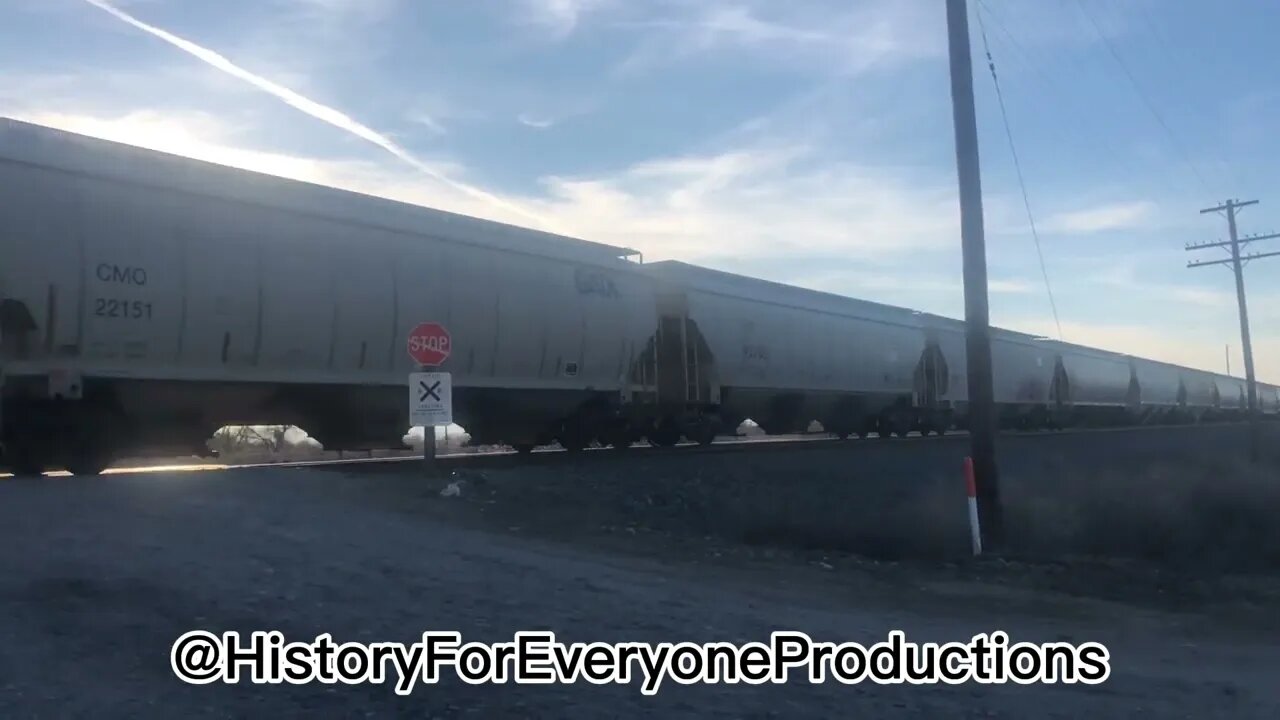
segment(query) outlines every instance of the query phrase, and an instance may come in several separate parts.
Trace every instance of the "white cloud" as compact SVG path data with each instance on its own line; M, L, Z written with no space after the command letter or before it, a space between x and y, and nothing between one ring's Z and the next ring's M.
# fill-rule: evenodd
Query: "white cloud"
M390 12L398 4L398 0L285 0L289 3L307 12L320 13L331 16L355 16L359 17L376 16L383 16Z
M529 19L548 29L557 37L564 37L574 32L583 16L611 4L614 0L520 0Z
M414 112L409 114L408 120L414 124L422 126L434 134L439 135L445 135L447 131L443 124L434 117L424 112Z
M900 272L880 272L834 269L826 272L806 275L790 279L786 282L809 288L858 297L868 297L868 292L882 298L887 290L894 294L893 302L910 306L914 309L930 309L921 303L925 294L953 298L960 298L964 288L960 277L936 275L905 275ZM1016 279L991 279L988 284L989 292L997 294L1011 294L1018 295L1035 292L1037 288L1031 283Z
M1232 308L1236 307L1236 299L1233 293L1223 290L1211 290L1206 288L1173 286L1168 288L1168 292L1174 297L1183 302L1215 309Z
M1036 285L1028 281L1016 279L993 279L988 281L988 286L989 292L1005 294L1027 294L1036 292L1041 289Z
M522 113L517 117L517 121L521 124L536 129L547 129L554 126L556 123L555 119L534 116L527 113Z
M335 172L343 163L246 148L237 143L236 132L223 119L210 114L196 112L178 113L141 110L114 117L108 117L52 112L19 112L14 114L15 119L121 143L296 180L332 184L340 180L340 173Z
M588 238L623 242L658 257L703 258L722 256L740 257L833 251L847 254L849 258L902 255L947 244L957 230L958 214L950 185L923 186L851 163L822 162L821 152L802 147L756 147L708 155L676 157L642 162L608 176L581 178L551 178L545 181L551 195L540 206Z
M274 0L283 12L283 23L291 32L300 31L304 35L323 40L326 44L343 36L355 35L360 26L369 26L385 20L393 15L402 4L404 0Z
M1224 348L1229 345L1233 354L1232 375L1243 377L1243 369L1239 355L1239 338L1228 329L1218 328L1207 331L1185 328L1180 332L1169 332L1161 328L1131 323L1095 323L1063 321L1063 333L1068 342L1130 355L1159 360L1206 371L1225 372ZM1255 339L1256 376L1260 382L1280 383L1280 339L1269 337ZM1006 327L1024 332L1055 336L1052 320L1022 318L1002 323Z
M941 17L933 3L910 0L864 0L835 7L779 3L756 3L715 0L711 2L680 4L674 14L629 21L621 25L649 29L648 37L614 72L625 75L688 60L689 56L740 49L758 55L772 66L798 66L827 75L844 75L862 72L881 62L936 56L944 50ZM759 8L767 8L770 14L766 16Z
M1134 201L1130 202L1107 204L1075 211L1059 213L1051 216L1041 225L1041 229L1047 232L1068 233L1091 233L1112 230L1134 229L1146 226L1158 208L1155 202L1148 201Z
M167 43L217 69L279 99L297 110L378 146L420 172L458 191L521 216L549 229L549 221L488 192L452 178L420 160L386 136L359 122L334 108L315 101L240 66L214 51L142 21L115 7L105 0L83 0L101 9L119 20Z
M834 36L820 30L801 27L794 27L781 22L771 22L760 19L750 8L737 5L712 5L702 19L692 24L706 31L708 42L716 36L728 36L742 43L751 44L774 41L789 42L831 42Z
M1109 257L1102 260L1105 265L1095 271L1079 273L1088 283L1106 288L1108 292L1123 292L1129 300L1142 299L1160 303L1168 307L1181 306L1185 309L1200 308L1219 310L1236 307L1236 299L1233 291L1223 288L1216 288L1154 280L1141 276L1138 267L1151 267L1159 263L1143 255L1131 258Z
M415 92L412 98L406 101L407 110L403 115L404 120L420 127L437 136L448 135L452 129L465 125L472 125L490 120L489 113L484 109L437 88L426 92Z

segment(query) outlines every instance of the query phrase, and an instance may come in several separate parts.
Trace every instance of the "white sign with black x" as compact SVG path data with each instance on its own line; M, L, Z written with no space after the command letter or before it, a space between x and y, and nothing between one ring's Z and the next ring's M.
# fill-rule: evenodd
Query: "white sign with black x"
M416 372L409 375L409 390L410 426L444 426L452 423L451 373L443 372Z

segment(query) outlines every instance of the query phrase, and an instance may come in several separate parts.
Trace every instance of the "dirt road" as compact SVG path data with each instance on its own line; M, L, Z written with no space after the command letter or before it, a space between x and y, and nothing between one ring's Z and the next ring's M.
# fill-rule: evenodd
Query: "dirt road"
M257 470L240 473L149 474L85 480L8 481L0 484L0 521L5 542L0 552L0 714L6 717L502 717L1196 717L1278 717L1280 705L1274 686L1280 665L1275 636L1233 626L1204 613L1185 615L936 576L880 574L780 557L720 562L700 544L681 559L666 551L646 560L643 539L630 554L589 549L444 521L452 510L412 478L359 476L310 470ZM563 641L764 641L774 629L800 629L820 640L874 642L898 628L914 640L955 640L1001 628L1018 640L1091 640L1109 644L1112 655L1112 679L1098 687L890 687L867 685L666 686L655 698L642 695L637 686L467 686L453 679L398 698L389 686L187 686L173 677L168 656L173 639L191 629L282 630L292 640L331 632L338 641L414 640L426 629L459 630L465 639L497 642L522 629L553 629Z

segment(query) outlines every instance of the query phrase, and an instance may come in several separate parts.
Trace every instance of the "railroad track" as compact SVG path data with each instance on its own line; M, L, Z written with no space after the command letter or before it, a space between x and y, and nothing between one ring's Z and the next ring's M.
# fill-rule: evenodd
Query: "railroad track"
M496 468L578 461L605 462L636 456L680 453L694 455L741 452L800 451L839 447L847 448L890 446L918 443L956 442L969 438L966 431L952 431L942 435L855 439L843 440L821 433L779 436L759 436L748 439L723 439L706 446L689 443L663 448L638 443L625 450L610 448L589 448L576 454L554 447L537 448L530 454L520 454L512 450L442 454L437 457L438 467L445 472L459 468ZM282 469L299 468L389 467L423 461L420 455L391 457L353 458L229 464L201 463L111 468L104 474L204 471L237 471L272 468ZM1051 431L1002 431L999 437L1048 437L1077 434L1133 432L1167 429L1192 429L1190 425L1142 425L1121 427L1075 428ZM1204 427L1246 426L1244 422L1210 424ZM66 476L66 472L49 472L46 476ZM12 477L0 473L0 478Z
M970 435L965 431L951 431L941 435L922 436L914 433L904 437L851 439L841 440L825 433L777 436L761 436L750 439L723 439L708 445L682 443L672 447L656 447L639 443L623 450L607 447L593 447L574 454L557 447L539 448L529 454L520 454L514 451L497 451L474 453L453 453L437 455L437 463L444 470L461 467L507 467L575 461L598 461L607 462L633 456L679 454L702 455L741 452L800 451L842 447L849 448L894 446L921 443L956 442L967 440ZM1153 425L1116 427L1074 428L1059 430L1003 431L997 437L1049 437L1097 433L1138 432L1165 429L1192 429L1191 425ZM366 458L237 465L227 469L244 469L274 467L340 467L344 465L390 465L422 461L421 455L389 458ZM1245 427L1245 422L1207 424L1203 427Z

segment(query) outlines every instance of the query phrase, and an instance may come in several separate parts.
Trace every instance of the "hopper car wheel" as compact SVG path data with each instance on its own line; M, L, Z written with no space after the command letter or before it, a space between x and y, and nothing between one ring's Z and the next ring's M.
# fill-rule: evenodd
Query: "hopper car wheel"
M650 444L656 447L672 447L678 444L681 436L679 429L668 424L664 424L656 427L648 433L647 439Z
M113 426L114 417L109 413L98 410L91 410L76 418L65 432L65 453L62 458L63 464L68 471L77 476L98 475L108 468L114 457L114 446L115 434Z
M892 412L881 417L878 424L880 438L889 438L895 436L902 438L907 437L911 429L911 423L904 415L899 412Z
M7 464L11 473L16 477L41 477L45 468L44 464L38 461L32 456L28 454L19 454L15 452L13 457L6 458Z
M610 447L617 450L625 450L630 449L637 438L635 434L628 428L617 429L601 434L597 441L601 447Z
M48 448L29 436L18 436L10 439L4 446L4 464L15 477L32 477L39 478L50 466L48 454Z
M717 437L719 422L713 419L702 419L691 431L688 435L690 440L695 442L699 445L704 446L711 445Z
M85 456L69 460L67 464L67 470L75 476L81 476L98 475L102 474L109 465L109 459L99 456Z
M892 437L893 433L893 427L888 416L881 416L876 422L874 426L874 431L879 439L887 439Z
M588 429L589 422L585 417L576 416L563 421L556 436L557 443L565 450L570 453L580 453L593 443L595 434Z
M611 424L599 433L595 439L600 447L611 447L618 450L630 449L636 437L627 423L620 422Z

